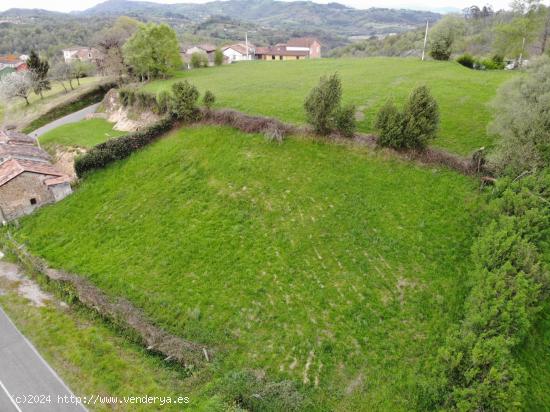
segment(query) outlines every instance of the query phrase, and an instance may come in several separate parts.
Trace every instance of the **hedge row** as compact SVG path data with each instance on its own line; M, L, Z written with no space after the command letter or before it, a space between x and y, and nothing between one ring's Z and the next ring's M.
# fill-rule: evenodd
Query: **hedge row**
M175 121L170 118L164 118L146 129L122 137L111 139L94 147L87 153L77 158L75 162L75 170L78 177L82 177L85 173L95 169L103 168L114 161L123 159L129 156L134 152L150 144L160 136L168 131L172 129Z
M543 251L547 250L550 237L550 173L514 181L505 179L497 185L496 196L490 205L494 216L490 224L485 227L474 245L472 257L475 265L472 272L473 286L466 303L464 319L460 325L450 330L445 344L440 350L433 382L426 383L421 391L420 409L474 411L500 411L521 410L523 403L522 389L526 373L514 356L514 351L524 342L548 294L550 275L542 260Z

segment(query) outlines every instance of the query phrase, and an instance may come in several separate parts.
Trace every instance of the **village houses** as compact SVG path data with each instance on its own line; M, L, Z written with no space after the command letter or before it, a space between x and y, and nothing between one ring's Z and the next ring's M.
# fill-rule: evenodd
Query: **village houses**
M91 47L82 47L78 46L62 50L65 63L70 63L76 61L89 62L93 63L98 64L102 57L101 53L98 49Z
M9 221L31 213L36 209L46 204L57 202L72 193L69 176L52 165L50 156L38 146L37 141L31 137L13 130L0 130L0 224L4 224Z

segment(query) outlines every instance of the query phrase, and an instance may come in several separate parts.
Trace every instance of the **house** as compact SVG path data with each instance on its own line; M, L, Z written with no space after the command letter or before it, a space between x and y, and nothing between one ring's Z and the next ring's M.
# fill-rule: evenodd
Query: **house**
M238 61L254 60L256 53L256 46L250 43L239 43L224 47L222 50L224 55L230 63Z
M36 209L46 204L53 203L61 200L72 193L69 176L51 164L49 155L38 146L34 138L12 130L0 130L0 224L4 224L9 221L31 213Z
M321 56L321 44L316 38L295 38L290 40L286 43L268 47L263 47L256 49L256 59L272 61L281 60L298 60L320 58Z
M215 61L215 53L218 48L214 45L210 44L202 44L200 45L196 45L185 48L180 48L180 54L183 61L185 65L189 68L190 66L192 56L197 53L206 55L207 59L208 59L209 65L214 65Z
M22 55L23 56L7 55L5 56L0 56L0 71L7 69L11 69L18 72L28 71L28 68L25 57L28 59L28 56Z
M85 62L91 62L99 65L102 58L100 50L90 47L73 47L68 49L63 49L63 55L65 63L70 63L77 60Z

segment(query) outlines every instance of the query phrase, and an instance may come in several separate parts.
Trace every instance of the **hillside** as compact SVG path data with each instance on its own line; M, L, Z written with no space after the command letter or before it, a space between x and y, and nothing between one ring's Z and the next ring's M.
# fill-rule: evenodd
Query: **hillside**
M468 266L471 233L481 218L476 212L476 182L446 170L419 167L377 155L364 149L343 147L295 138L278 145L266 142L262 135L246 135L227 128L195 127L174 133L128 159L87 177L73 196L22 221L17 236L54 265L84 275L112 295L126 297L141 308L158 323L181 336L217 349L215 365L203 373L198 371L189 383L196 389L209 386L211 396L228 390L227 376L251 368L273 381L290 380L312 404L300 410L406 410L448 326L458 320L466 287L465 274Z
M165 22L176 30L181 41L186 43L210 41L222 44L242 39L244 31L253 32L254 42L265 45L287 40L289 36L315 35L321 39L327 49L348 44L350 36L367 36L406 31L422 24L427 18L434 22L440 18L439 14L421 11L380 9L359 10L332 3L324 5L306 1L292 2L283 2L271 0L241 0L219 1L202 4L164 4L124 0L109 0L87 10L70 14L50 12L43 10L12 9L0 14L0 53L29 53L31 49L52 53L63 47L78 45L92 45L95 33L108 26L119 16L126 15L144 21Z
M468 154L483 146L490 146L494 139L487 134L486 128L491 118L488 104L493 99L500 84L515 74L508 72L483 72L469 70L455 63L441 62L423 62L413 59L371 58L286 62L256 62L249 64L238 64L216 68L180 72L175 79L154 82L145 86L145 90L156 92L168 89L173 82L186 78L203 92L209 88L218 97L217 107L228 107L251 113L276 117L286 121L300 123L305 121L303 105L304 99L322 75L338 72L343 82L344 100L357 106L359 110L359 129L364 132L371 132L377 110L390 98L401 104L415 86L428 84L441 108L441 131L434 145L462 154Z

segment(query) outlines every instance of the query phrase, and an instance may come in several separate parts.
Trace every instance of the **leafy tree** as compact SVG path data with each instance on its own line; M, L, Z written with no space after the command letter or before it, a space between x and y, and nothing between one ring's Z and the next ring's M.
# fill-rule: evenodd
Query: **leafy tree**
M123 55L125 60L131 67L134 74L139 77L142 81L158 77L165 77L174 70L178 69L181 65L181 58L179 52L179 46L175 31L165 24L158 25L150 22L149 24L140 26L138 30L127 41L123 48Z
M49 64L47 60L41 60L37 53L33 50L30 54L27 64L30 72L31 78L32 83L35 94L40 95L43 99L43 91L52 89L48 78Z
M72 83L73 77L71 66L62 59L57 59L53 61L52 66L50 70L50 78L54 81L60 84L64 89L67 94L68 91L65 82L69 82L71 90L75 90Z
M453 39L449 31L435 34L431 42L431 46L430 55L436 60L440 60L445 61L449 60L452 53L452 49Z
M77 80L77 84L80 85L80 79L88 76L92 74L94 70L94 67L91 63L78 60L74 60L70 65L70 71L72 78Z
M208 67L208 58L206 54L200 52L196 52L192 54L191 59L191 66L194 68L201 68Z
M336 73L328 77L321 77L319 84L312 90L306 100L304 105L308 122L311 124L316 132L322 135L327 135L335 128L335 117L339 109L342 96L342 87L340 78Z
M515 78L501 87L493 104L495 114L494 120L490 126L491 131L500 136L494 153L489 157L489 161L499 174L518 175L525 171L540 170L550 164L550 115L548 99L550 92L550 58L542 57L528 67L528 75Z
M219 49L216 49L215 53L214 62L216 66L220 66L223 64L224 60L224 56L223 52Z
M178 82L172 85L172 100L170 110L173 117L185 121L192 121L197 119L199 113L197 103L199 97L199 93L196 87L187 81L182 82Z
M203 99L203 103L206 108L211 109L215 102L215 96L211 91L207 90L204 95Z
M33 82L28 74L14 72L2 77L0 80L0 94L4 99L20 98L24 99L27 105L30 105L28 98L33 86Z
M403 131L405 139L405 147L415 149L422 149L426 147L429 141L435 138L439 127L439 108L437 103L426 86L422 86L413 90L405 106L403 113Z

